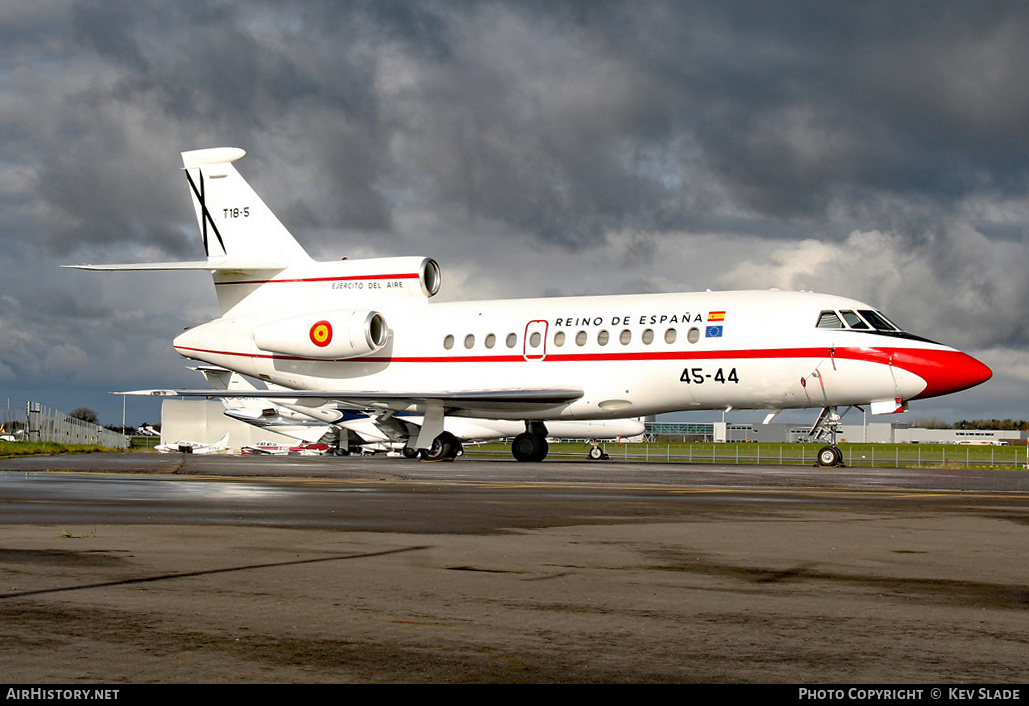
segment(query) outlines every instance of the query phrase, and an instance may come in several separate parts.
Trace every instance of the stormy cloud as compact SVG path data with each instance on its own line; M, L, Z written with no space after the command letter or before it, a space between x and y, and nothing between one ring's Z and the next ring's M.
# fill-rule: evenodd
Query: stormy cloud
M238 168L313 255L324 258L417 254L435 256L443 266L445 299L769 287L819 290L862 298L914 331L977 354L995 370L995 380L973 391L919 407L918 417L1028 416L1019 407L1029 385L1029 329L1025 318L1029 84L1019 77L1029 55L1029 8L1016 2L859 3L462 1L236 2L229 0L12 2L0 10L0 238L4 253L0 297L0 383L10 395L65 407L94 406L109 423L121 410L107 390L199 384L169 345L176 332L215 314L214 291L201 275L99 274L59 270L58 263L195 259L200 245L180 166L181 150L234 145L249 152Z

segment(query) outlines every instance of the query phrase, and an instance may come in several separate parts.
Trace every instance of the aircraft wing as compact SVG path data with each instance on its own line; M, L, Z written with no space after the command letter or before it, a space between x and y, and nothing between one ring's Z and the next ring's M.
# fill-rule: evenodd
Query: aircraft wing
M379 391L281 390L232 390L232 397L244 398L325 400L356 409L376 408L381 409L403 410L413 406L441 405L455 411L466 411L478 413L528 411L555 407L582 398L583 392L580 388L536 388L516 389L499 389L452 391L387 392ZM155 389L120 392L113 394L132 395L219 398L225 396L225 391L209 389L199 390L181 390Z

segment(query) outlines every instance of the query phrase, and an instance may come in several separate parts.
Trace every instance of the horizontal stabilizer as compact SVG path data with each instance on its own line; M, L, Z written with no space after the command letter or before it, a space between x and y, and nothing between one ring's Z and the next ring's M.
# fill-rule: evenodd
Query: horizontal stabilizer
M280 271L287 267L288 263L280 261L238 258L225 258L217 259L213 258L209 260L128 264L87 264L61 265L65 268L98 271L153 271L157 270L176 271L186 271L190 270L228 273L235 272Z

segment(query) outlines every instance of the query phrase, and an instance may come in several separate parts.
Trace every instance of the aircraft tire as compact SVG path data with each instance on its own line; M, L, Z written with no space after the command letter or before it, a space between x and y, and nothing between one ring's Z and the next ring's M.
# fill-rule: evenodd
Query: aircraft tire
M420 452L422 460L430 461L453 460L457 450L460 445L456 438L448 432L444 432L435 438L430 448L421 450Z
M588 455L591 460L602 460L604 457L604 453L603 449L599 446L594 445L589 451Z
M830 445L821 448L818 453L818 465L822 467L835 467L841 465L842 461L842 451L837 447Z
M515 437L512 443L512 453L517 461L534 462L542 461L546 456L549 449L549 445L545 437L527 432L525 432Z
M413 459L418 458L419 454L418 450L414 448L409 446L405 446L402 451L403 456L408 459Z

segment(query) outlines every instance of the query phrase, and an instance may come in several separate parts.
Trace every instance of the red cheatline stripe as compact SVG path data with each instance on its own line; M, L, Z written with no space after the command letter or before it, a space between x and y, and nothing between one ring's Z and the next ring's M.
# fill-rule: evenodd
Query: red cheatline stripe
M702 351L682 351L558 354L528 360L521 355L399 356L372 356L332 361L341 362L390 364L395 363L429 364L464 363L529 363L535 365L560 362L733 360L742 359L849 359L895 366L919 376L926 382L926 387L916 398L932 397L969 388L988 380L993 372L979 361L963 353L952 350L890 348L884 349L862 348L847 349L805 348L785 348L781 349ZM188 357L189 353L298 361L318 360L306 357L219 351L186 347L176 347L179 352Z
M904 349L836 349L832 352L824 348L790 348L778 349L703 351L680 351L562 354L550 354L532 362L578 362L743 359L826 358L830 357L888 363L891 355ZM341 360L338 362L385 363L483 363L526 362L521 354L507 355L406 356L368 356ZM268 359L326 361L320 359L262 353L247 353L224 350L216 350L179 346L176 350L205 354Z
M216 285L259 284L306 283L364 280L409 279L417 279L421 276L417 273L405 273L401 274L378 274L308 278L285 279L244 280L215 282Z

